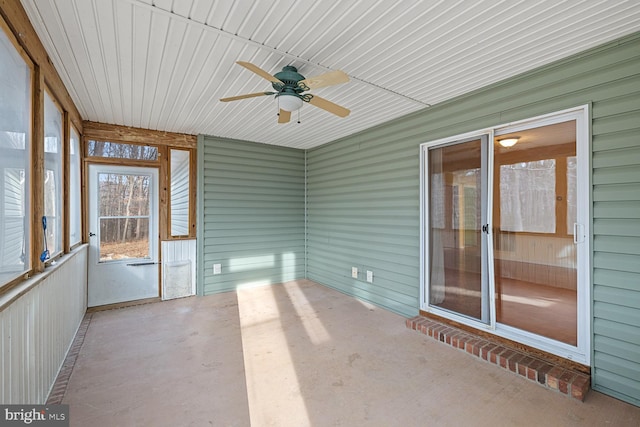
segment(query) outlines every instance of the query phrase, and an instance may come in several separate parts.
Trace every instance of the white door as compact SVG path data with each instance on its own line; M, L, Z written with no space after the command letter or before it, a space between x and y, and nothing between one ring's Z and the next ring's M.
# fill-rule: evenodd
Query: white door
M158 234L158 172L157 168L102 165L89 165L89 233L88 307L159 297Z

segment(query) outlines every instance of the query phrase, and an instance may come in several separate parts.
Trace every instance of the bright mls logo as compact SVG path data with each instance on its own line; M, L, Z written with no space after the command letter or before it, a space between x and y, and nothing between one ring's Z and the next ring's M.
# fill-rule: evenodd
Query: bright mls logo
M30 425L44 427L69 427L69 405L0 405L0 427L9 426L21 426Z

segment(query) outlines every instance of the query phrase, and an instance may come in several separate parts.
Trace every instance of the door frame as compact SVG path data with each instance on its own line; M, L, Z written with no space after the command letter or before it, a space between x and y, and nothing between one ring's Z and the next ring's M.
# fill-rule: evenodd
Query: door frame
M473 328L488 331L495 335L522 343L576 362L588 365L591 363L591 323L592 315L591 292L592 280L591 276L592 254L591 220L592 216L591 172L590 110L588 104L538 116L426 142L420 145L420 310L448 319ZM487 253L489 281L490 323L486 324L464 316L430 306L429 301L429 228L427 222L430 202L427 197L428 187L428 152L430 148L489 135L490 142L498 134L547 125L570 120L576 120L577 196L577 221L582 225L581 230L582 242L577 248L578 260L577 277L578 284L577 295L577 332L578 344L574 346L501 324L496 322L493 238L489 237L487 247L482 249ZM493 210L493 198L494 154L493 149L488 149L488 178L487 211L489 230L492 230Z
M160 168L153 165L122 165L109 162L87 162L87 181L87 234L94 230L91 226L93 217L98 220L97 206L99 191L94 187L94 178L104 170L109 172L143 174L150 171L152 186L152 196L149 208L150 225L149 236L149 251L151 256L147 261L156 264L156 295L143 298L102 303L97 304L89 307L97 307L126 304L136 301L161 299L161 261L160 238L159 234L161 217L160 212ZM89 297L90 277L90 270L94 265L94 249L90 239L95 237L89 236L89 254L87 258L88 266L88 278L87 291ZM124 265L133 260L144 260L141 258L125 259L121 261L113 261L111 265ZM96 239L101 235L96 231ZM96 223L94 228L100 226ZM97 255L99 264L99 252ZM97 211L92 214L93 209Z

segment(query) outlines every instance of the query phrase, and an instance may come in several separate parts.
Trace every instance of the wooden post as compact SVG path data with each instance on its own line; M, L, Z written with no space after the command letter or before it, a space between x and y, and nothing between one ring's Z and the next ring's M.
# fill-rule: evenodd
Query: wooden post
M44 271L44 263L40 261L40 256L45 246L44 236L42 224L42 217L44 214L44 84L44 77L39 66L34 66L33 104L32 109L33 113L32 162L31 204L32 208L31 239L32 269L35 274Z
M61 143L63 164L63 202L62 206L61 219L63 219L61 230L63 234L62 239L62 248L64 253L69 253L71 244L70 241L70 185L70 163L71 159L70 154L70 119L69 114L65 109L63 112L63 139Z

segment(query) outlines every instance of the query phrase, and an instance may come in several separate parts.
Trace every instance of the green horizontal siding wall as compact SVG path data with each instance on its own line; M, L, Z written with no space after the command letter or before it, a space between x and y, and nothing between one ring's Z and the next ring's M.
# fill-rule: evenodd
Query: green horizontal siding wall
M199 294L208 294L232 290L242 286L262 285L304 278L305 274L304 181L304 151L268 145L203 136L198 137L198 175L199 195L198 199L199 227L198 252ZM222 274L213 275L213 264L221 264Z
M419 291L417 280L419 273L419 218L418 179L419 161L414 140L391 142L387 139L374 137L362 143L357 140L347 140L310 151L307 158L308 202L308 278L405 315L417 315ZM373 283L366 283L366 270L373 271ZM359 268L358 280L351 277L351 267Z
M417 314L419 304L419 145L424 142L586 104L592 104L593 225L593 388L640 405L640 231L640 33L630 36L399 119L309 151L307 155L308 205L307 246L308 278L406 315ZM351 279L351 266L374 271L374 283L368 284L362 271L358 279Z

